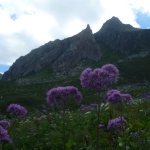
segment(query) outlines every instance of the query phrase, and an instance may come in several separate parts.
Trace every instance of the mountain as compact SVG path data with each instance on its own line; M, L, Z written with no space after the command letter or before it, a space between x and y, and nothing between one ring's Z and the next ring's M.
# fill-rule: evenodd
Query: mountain
M25 56L22 56L16 60L14 64L10 67L9 71L5 72L2 79L5 80L12 80L17 79L21 77L23 77L33 72L37 72L48 65L53 71L63 71L67 70L72 67L73 67L82 60L86 58L96 61L100 59L102 55L100 47L96 42L94 38L94 36L91 29L89 25L87 25L86 29L85 29L76 35L72 36L74 37L67 38L63 40L59 40L51 41L40 47L31 51L30 53Z
M102 27L98 32L94 34L94 37L97 42L102 42L109 46L115 51L119 51L126 54L131 54L129 53L134 52L138 49L150 49L150 29L141 29L135 28L128 24L124 24L116 17L112 17L112 18L105 22Z
M3 74L0 73L0 79L1 79Z
M120 62L124 62L124 60L128 59L132 59L136 57L142 57L144 52L145 56L149 55L150 49L150 29L141 29L135 28L128 24L124 24L116 17L112 17L111 19L107 20L99 31L93 34L91 29L89 25L83 30L79 33L71 37L61 40L58 39L54 41L51 41L33 50L28 54L17 59L10 68L2 77L2 80L15 80L32 75L37 74L46 68L48 70L53 74L53 78L63 79L65 73L69 75L74 76L80 73L86 67L96 64L100 64L104 59L107 54L107 61L106 59L104 63L111 62L110 59L111 59L121 54L123 57L116 58L116 63ZM111 56L109 60L108 57L111 53Z

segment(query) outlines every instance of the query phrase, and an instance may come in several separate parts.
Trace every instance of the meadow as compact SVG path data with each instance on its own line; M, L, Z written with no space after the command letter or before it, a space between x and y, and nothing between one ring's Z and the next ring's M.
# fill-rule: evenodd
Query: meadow
M0 117L0 122L1 130L0 134L1 150L8 150L61 150L61 149L68 150L123 150L121 149L130 150L138 150L149 149L150 145L150 93L148 92L149 84L145 83L141 85L135 84L124 86L113 86L109 86L109 84L113 84L113 82L117 82L118 74L113 67L104 72L98 69L94 71L84 70L80 78L83 89L77 88L73 86L59 86L56 88L51 87L45 96L45 100L43 100L43 104L36 109L27 109L23 106L13 105L10 109L11 103L6 106L5 102L5 114L4 110ZM6 135L8 139L2 138ZM1 121L9 122L8 124ZM142 97L141 93L145 93ZM72 104L75 106L73 110Z

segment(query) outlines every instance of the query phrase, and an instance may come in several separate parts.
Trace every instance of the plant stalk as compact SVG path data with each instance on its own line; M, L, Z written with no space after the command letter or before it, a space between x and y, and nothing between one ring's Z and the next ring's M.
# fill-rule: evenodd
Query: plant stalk
M65 126L65 99L63 102L63 150L67 149L65 147L65 131L66 133Z

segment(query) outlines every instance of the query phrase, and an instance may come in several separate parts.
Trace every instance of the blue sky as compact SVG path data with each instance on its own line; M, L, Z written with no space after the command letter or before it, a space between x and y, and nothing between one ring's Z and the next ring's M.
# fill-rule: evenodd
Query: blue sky
M140 28L145 29L146 29L150 28L150 16L146 13L138 12L137 15L137 19L136 20L137 22L140 26Z
M40 1L36 0L0 0L0 21L1 19L0 28L0 72L4 72L8 70L11 65L21 56L28 54L31 50L36 48L50 41L57 39L61 40L65 38L73 36L81 31L86 28L87 24L89 24L94 34L102 27L103 23L109 19L113 16L118 17L122 23L130 24L134 27L146 29L150 26L150 9L149 0L141 0L143 1L135 0L123 0L125 1L117 0L112 1L108 0L62 0L64 1L56 0L44 0Z
M7 65L0 64L0 73L3 73L9 69L10 67L11 66Z

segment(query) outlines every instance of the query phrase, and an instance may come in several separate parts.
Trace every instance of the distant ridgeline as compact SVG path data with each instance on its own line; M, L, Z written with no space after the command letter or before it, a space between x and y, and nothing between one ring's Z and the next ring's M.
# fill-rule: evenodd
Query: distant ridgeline
M127 72L130 71L129 74L133 75L134 79L138 79L139 77L136 78L137 73L136 69L141 69L141 71L147 71L142 76L139 74L140 77L146 79L144 80L149 80L149 78L146 74L150 72L145 64L150 63L149 55L150 51L150 29L141 29L135 28L128 24L123 24L117 17L112 17L111 19L107 20L99 31L93 34L91 29L89 25L83 30L79 33L71 37L61 40L50 41L44 45L40 46L40 47L33 50L25 56L22 56L16 60L7 72L6 71L2 77L2 80L17 80L22 78L33 77L48 77L48 73L51 78L59 79L63 79L64 76L71 76L71 77L79 75L87 66L92 68L96 67L100 67L104 64L109 63L114 63L122 72L122 76L126 76L130 77ZM132 65L134 66L132 69Z
M2 78L2 74L0 72L0 80Z

